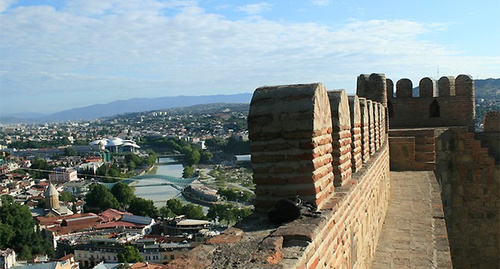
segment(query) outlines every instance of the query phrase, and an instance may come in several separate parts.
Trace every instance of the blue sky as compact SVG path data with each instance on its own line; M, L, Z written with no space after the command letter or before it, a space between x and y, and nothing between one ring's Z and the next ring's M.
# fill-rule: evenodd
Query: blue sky
M0 115L27 112L51 113L75 107L139 97L226 94L249 92L260 86L267 85L321 82L329 89L346 89L350 94L354 93L356 77L362 73L383 73L395 81L404 77L411 78L416 85L421 77L437 77L437 68L440 75L470 74L475 78L500 78L500 0L473 1L338 1L334 0L268 1L207 0L203 1L161 0L108 0L28 1L0 0Z

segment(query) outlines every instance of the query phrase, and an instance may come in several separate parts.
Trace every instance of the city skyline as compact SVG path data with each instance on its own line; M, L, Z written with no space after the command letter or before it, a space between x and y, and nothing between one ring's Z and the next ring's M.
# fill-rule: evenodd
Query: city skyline
M231 1L227 0L207 1L96 1L22 1L0 0L0 116L23 112L51 113L71 108L141 97L150 98L166 96L230 94L251 92L257 87L268 85L321 82L330 90L344 88L351 94L355 92L356 76L362 73L379 72L394 80L404 77L412 79L415 85L422 76L470 74L477 79L498 78L500 73L500 53L497 47L500 40L497 30L500 20L496 14L500 9L498 1L447 1L439 6L430 1L385 1L381 3L366 1L351 2L322 0L308 1Z

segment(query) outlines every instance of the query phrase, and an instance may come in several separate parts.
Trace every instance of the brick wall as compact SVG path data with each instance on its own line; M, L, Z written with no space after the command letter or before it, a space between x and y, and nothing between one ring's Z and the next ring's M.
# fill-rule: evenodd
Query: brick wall
M355 96L348 97L344 90L327 92L321 83L267 87L258 88L253 94L249 115L249 135L251 142L253 175L256 186L255 213L248 218L184 256L169 263L169 268L270 268L366 268L371 264L387 208L390 185L389 174L389 150L386 136L380 133L380 124L385 122L385 113L381 112L383 102L376 102ZM303 216L293 221L278 226L269 222L266 212L280 199L297 195L317 206L321 216ZM370 95L372 89L369 84L364 90L364 94ZM368 147L371 136L371 157Z
M434 171L435 167L435 133L433 128L415 128L411 129L391 129L389 132L390 156L391 170L396 171Z
M352 159L351 161L352 165L351 167L353 172L359 171L361 169L363 160L362 153L363 155L362 148L362 130L361 111L359 99L357 95L348 97L349 103L350 114L351 124L351 153Z
M500 211L500 169L492 156L488 153L488 149L481 146L481 141L474 139L475 135L465 128L442 128L437 131L436 148L437 160L435 173L442 186L443 203L453 264L457 268L498 268L500 261L500 242L499 238L500 230L500 223L499 219Z
M332 157L332 121L329 98L325 88L322 84L307 84L305 85L295 85L258 88L254 93L250 108L248 122L252 156L253 178L256 188L256 198L254 203L256 211L267 211L277 201L284 198L299 195L321 208L334 190L333 180L333 166L338 160L334 161Z
M408 79L400 79L396 84L396 97L393 96L392 82L387 84L388 107L391 111L390 122L390 128L438 127L445 126L467 126L472 131L474 130L475 108L474 98L475 92L474 82L471 76L467 75L459 75L456 79L452 77L444 77L440 78L438 83L434 80L430 78L424 78L419 82L420 93L420 97L412 97L413 83Z

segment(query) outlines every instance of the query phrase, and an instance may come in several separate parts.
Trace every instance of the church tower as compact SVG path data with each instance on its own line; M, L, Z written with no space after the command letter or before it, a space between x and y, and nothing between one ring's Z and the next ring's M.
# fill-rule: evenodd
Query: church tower
M60 205L59 204L59 194L58 192L52 183L49 183L49 184L46 190L45 191L45 208L48 209L59 209Z

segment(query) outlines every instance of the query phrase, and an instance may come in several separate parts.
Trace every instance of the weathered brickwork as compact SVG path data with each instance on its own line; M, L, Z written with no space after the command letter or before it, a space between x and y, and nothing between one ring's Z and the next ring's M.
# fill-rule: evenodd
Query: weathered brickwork
M483 124L484 132L491 132L496 133L500 132L500 111L490 111L485 114L485 115L483 119Z
M351 144L352 166L352 171L357 173L362 166L363 161L362 154L362 130L361 111L358 95L348 96L349 102L350 113L351 125Z
M498 268L500 261L500 244L499 240L500 226L499 216L500 212L500 169L492 156L488 154L488 149L481 146L481 142L475 139L474 134L469 132L466 127L463 128L442 128L437 130L436 149L437 154L436 175L442 186L443 203L454 268Z
M396 171L433 171L435 167L435 133L433 128L414 128L412 129L391 129L389 132L389 136L391 160L391 170Z
M488 111L484 116L483 121L484 131L482 132L475 133L475 138L481 141L481 145L486 148L488 148L489 154L494 157L497 165L500 164L500 134L499 136L500 130L500 111Z
M379 111L380 111L379 107L379 103L375 102L372 103L373 108L374 126L374 142L375 150L379 150L380 146L380 122Z
M366 99L367 98L358 97L360 104L361 120L362 130L361 128L362 134L362 152L363 162L367 162L370 158L370 126L368 108L368 103Z
M485 115L485 133L472 133L474 114L474 84L471 76L443 77L436 81L426 77L419 82L420 97L412 97L412 82L408 79L400 79L396 84L396 96L393 89L394 83L382 74L362 75L357 78L357 94L348 97L344 90L328 92L321 83L257 88L253 96L248 120L256 196L254 214L186 255L169 264L169 268L369 268L373 265L377 268L442 267L450 268L450 248L454 268L498 268L499 262L500 170L498 165L500 113L495 112ZM266 213L278 200L296 195L318 206L319 216L307 215L278 226L269 221ZM401 202L397 202L388 220L384 223L391 190L390 168L394 170L430 171L426 172L411 172L411 178L404 172L394 181L398 187L391 193L399 193ZM383 225L389 236L383 237L380 252L376 249ZM401 240L392 242L392 231L397 232ZM401 212L405 207L412 207L408 212ZM443 210L445 218L447 229L443 226ZM379 259L373 262L376 251Z
M374 154L376 149L375 144L376 143L375 138L375 122L373 105L373 101L371 100L367 100L367 105L369 121L369 141L370 155L372 155Z
M255 92L251 104L248 121L249 129L249 136L251 140L252 162L254 172L253 177L254 181L257 186L255 192L257 196L254 204L257 211L267 211L277 201L284 198L299 195L312 202L321 208L334 190L333 179L332 154L332 120L329 100L325 87L321 84L308 84L257 88Z
M336 189L334 197L326 206L320 219L307 219L296 221L281 227L275 232L279 235L284 236L286 242L291 247L306 246L302 252L289 253L294 255L287 255L283 261L284 268L369 268L375 252L387 208L390 187L388 159L388 149L387 144L373 156L370 162L361 169L359 173L354 173L351 180L342 186ZM299 237L303 228L309 231L307 236Z
M386 212L390 188L389 167L389 151L387 139L378 134L378 151L374 146L371 158L363 159L361 141L365 141L366 155L370 156L367 146L370 131L375 144L375 122L385 122L384 113L374 114L373 103L362 97L363 109L357 96L348 97L344 90L327 92L322 84L308 84L258 88L254 93L249 114L249 136L251 140L252 162L257 197L254 202L256 213L222 234L209 240L201 249L196 248L187 255L170 263L171 268L187 268L199 266L211 268L366 268L371 264ZM316 204L321 213L318 217L306 216L280 226L270 223L265 214L278 199L299 195L305 200ZM371 123L369 123L368 106L372 112ZM334 189L334 174L339 182ZM379 111L380 103L375 103L375 109ZM367 130L362 131L362 123Z
M419 84L420 93L419 97L412 97L413 83L408 79L400 79L396 84L396 97L392 97L391 93L393 92L392 86L388 84L388 107L392 112L390 118L390 128L397 128L434 127L451 126L468 126L470 131L474 131L475 108L474 97L475 93L474 80L468 75L459 75L456 79L452 77L444 77L440 78L438 83L434 80L430 78L423 78ZM435 86L439 85L439 89Z
M334 182L335 186L341 186L344 182L350 178L352 173L351 166L351 123L348 97L344 89L340 91L331 91L327 93L330 101L332 124L333 131L332 135L333 143L332 141L333 151L333 162Z

